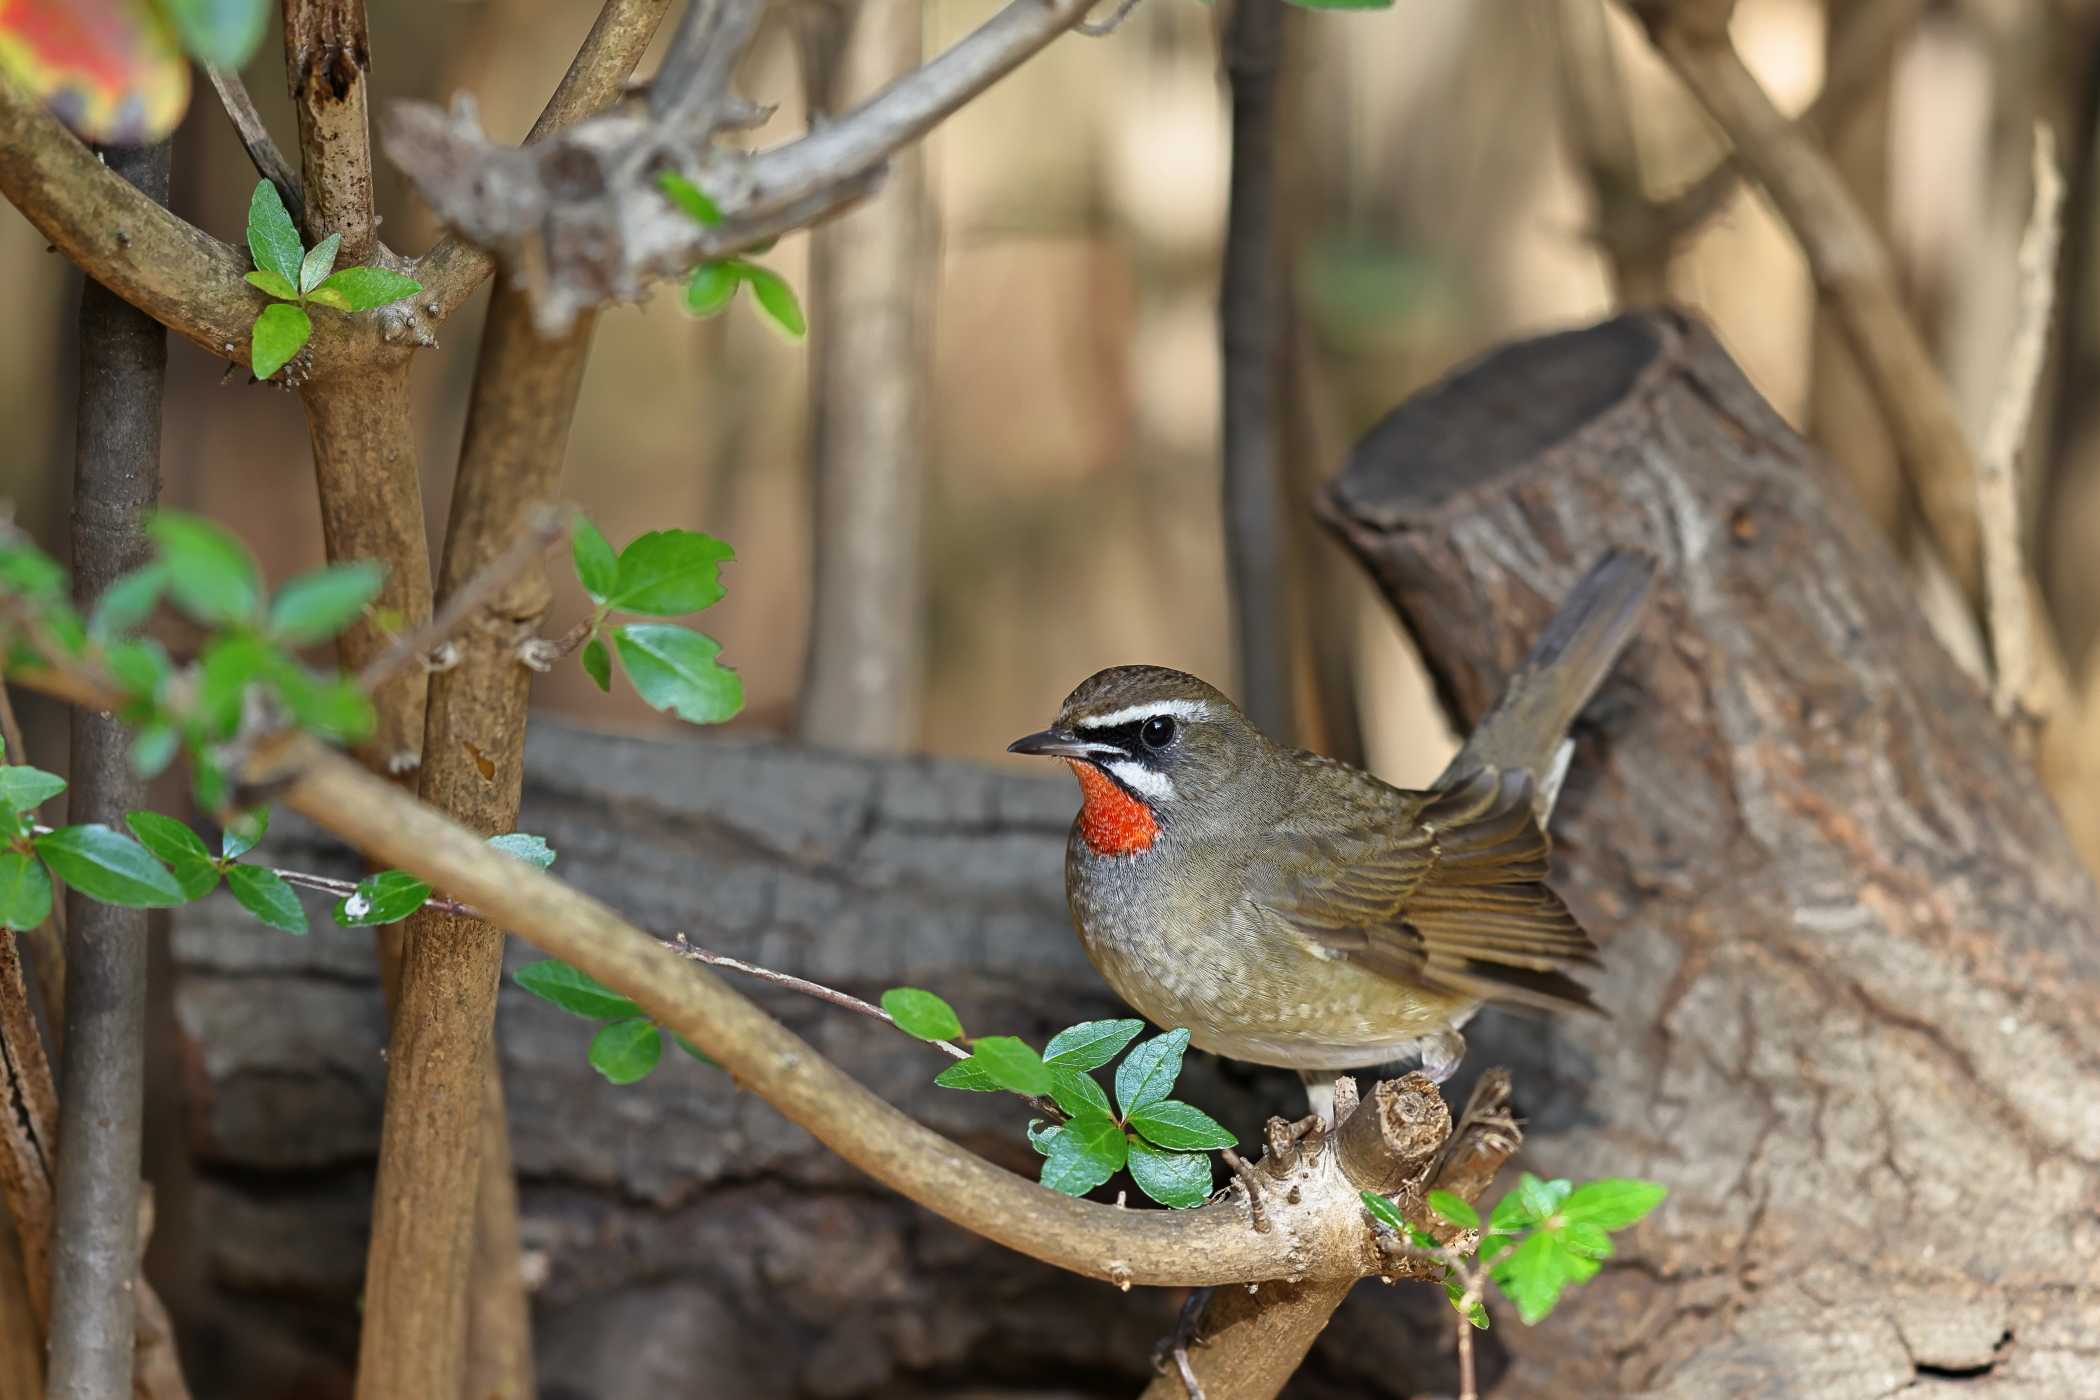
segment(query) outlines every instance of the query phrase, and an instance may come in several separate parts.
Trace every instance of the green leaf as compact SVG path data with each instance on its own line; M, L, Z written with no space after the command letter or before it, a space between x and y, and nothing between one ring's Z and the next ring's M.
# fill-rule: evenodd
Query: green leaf
M1236 1137L1204 1111L1183 1102L1168 1099L1147 1103L1127 1114L1129 1125L1154 1144L1165 1149L1186 1151L1235 1147Z
M1067 1114L1074 1116L1089 1114L1113 1118L1113 1110L1105 1092L1091 1074L1062 1065L1049 1065L1051 1080L1050 1092L1053 1099Z
M1449 1191L1438 1189L1429 1192L1427 1198L1428 1207L1446 1221L1461 1228L1477 1230L1481 1228L1481 1220L1475 1208L1469 1203Z
M290 287L298 285L303 246L297 230L275 186L267 179L260 179L252 193L247 225L247 240L256 269L274 274Z
M256 319L251 330L251 365L256 378L267 380L295 356L310 338L312 327L308 313L299 306L277 301L265 308Z
M279 694L297 724L326 738L344 742L355 742L369 735L376 726L376 712L369 697L352 677L321 679L292 663L273 668Z
M105 642L138 626L151 615L169 584L169 570L163 562L153 562L124 574L105 588L94 604L88 624L90 638Z
M264 923L287 932L304 935L309 929L306 912L291 886L273 871L259 866L236 864L226 868L225 877L229 890L242 907Z
M186 52L198 62L235 72L247 64L264 35L269 7L267 0L161 0L160 8L172 20Z
M311 292L325 280L333 269L343 236L338 232L329 235L307 252L301 264L299 280L299 288L302 293Z
M134 811L125 815L126 824L148 851L169 868L186 901L195 901L210 893L219 883L220 873L205 842L182 821L153 811Z
M556 852L543 837L520 832L514 832L489 838L488 845L541 870L546 870L555 862Z
M672 1038L679 1048L687 1054L701 1063L716 1068L720 1068L719 1063L684 1037L673 1034Z
M606 987L584 972L559 961L550 959L527 964L513 973L513 980L522 988L572 1014L595 1020L606 1020L640 1015L639 1008L632 1000Z
M430 899L431 887L403 870L385 870L370 875L359 881L352 893L336 905L333 911L334 922L345 927L373 926L398 922L419 910Z
M270 605L267 627L272 637L295 646L316 643L334 637L362 614L363 609L378 593L385 577L385 566L373 560L361 560L327 567L297 576L284 584Z
M1530 1235L1490 1267L1491 1277L1518 1308L1521 1320L1532 1326L1550 1314L1568 1284L1584 1282L1598 1271L1598 1263L1565 1249L1556 1234L1543 1231Z
M32 599L58 600L64 590L68 576L63 567L27 541L15 541L0 546L0 589Z
M717 577L719 564L734 559L734 550L724 542L701 533L676 529L646 533L633 540L619 555L616 582L607 603L617 609L650 616L677 616L705 609L725 596Z
M1361 1189L1359 1198L1368 1212L1379 1221L1405 1237L1412 1228L1390 1199L1376 1192Z
M1049 1093L1051 1075L1035 1050L1016 1037L986 1036L973 1040L971 1061L977 1065L1002 1088L1028 1096L1038 1096Z
M169 585L177 603L199 621L209 624L244 623L257 618L263 591L254 558L238 539L218 525L194 515L163 510L155 512L146 528L169 571Z
M657 710L671 712L691 722L701 724L717 723L733 717L743 706L743 686L737 673L715 662L720 646L709 638L685 628L668 624L629 624L613 629L613 640L628 677L643 700Z
M1086 1116L1071 1119L1052 1140L1039 1178L1045 1187L1078 1197L1107 1181L1127 1160L1127 1141L1120 1127L1110 1118Z
M9 850L0 853L0 927L21 931L35 928L50 914L53 894L50 878L43 865L30 854Z
M244 274L244 280L273 297L286 302L297 302L300 297L299 290L272 271L254 270Z
M770 269L744 261L738 265L743 279L749 283L760 307L791 338L799 340L807 335L807 322L795 293L785 279Z
M883 991L880 1000L881 1006L898 1028L919 1039L930 1041L953 1040L962 1037L963 1028L951 1005L937 995L917 988L899 987Z
M1078 1070L1093 1070L1109 1063L1144 1029L1145 1022L1135 1019L1082 1021L1052 1036L1044 1051L1045 1062Z
M1212 1164L1208 1153L1162 1150L1137 1137L1127 1140L1128 1159L1127 1164L1134 1181L1145 1194L1162 1205L1177 1209L1198 1207L1207 1200L1212 1190Z
M1609 1258L1614 1251L1610 1237L1603 1228L1593 1223L1579 1221L1564 1224L1559 1232L1563 1247L1584 1258L1599 1260Z
M619 568L618 558L608 542L592 521L580 512L573 517L571 540L572 558L578 579L594 602L603 603L611 596L617 584Z
M582 651L580 660L583 669L602 692L610 692L611 664L610 654L601 639L594 637L586 643Z
M0 768L0 805L15 812L28 813L44 802L64 791L67 786L66 780L54 774L27 765L8 765Z
M1608 1231L1628 1228L1651 1212L1667 1196L1667 1188L1658 1183L1634 1179L1605 1179L1585 1184L1569 1192L1559 1206L1558 1212L1564 1222L1590 1224Z
M1457 1279L1446 1279L1443 1285L1446 1295L1456 1310L1465 1314L1469 1322L1477 1329L1486 1330L1489 1326L1489 1319L1482 1300L1476 1298L1469 1313L1464 1309L1465 1285Z
M198 664L195 719L214 737L229 737L243 718L245 694L250 687L264 682L280 663L277 654L256 634L240 631L216 637L207 644Z
M230 860L239 859L255 847L266 835L269 822L269 814L267 806L257 806L240 813L222 830L221 851L223 858Z
M678 172L666 170L657 175L658 186L670 200L697 223L703 226L715 226L722 222L722 214L715 202L693 182Z
M643 1017L614 1022L600 1029L592 1040L588 1054L590 1064L607 1080L616 1085L630 1084L647 1076L658 1064L662 1051L662 1036L655 1024Z
M1521 1175L1518 1185L1500 1199L1490 1214L1489 1229L1499 1232L1516 1232L1537 1224L1553 1213L1570 1192L1571 1183L1565 1180L1547 1183L1527 1172Z
M152 721L140 726L135 735L130 752L130 759L133 769L139 776L150 779L165 770L174 758L179 746L179 735L172 725L163 721Z
M1000 1092L1003 1088L982 1066L976 1063L974 1055L955 1062L936 1076L934 1083L942 1087L977 1092Z
M1040 1155L1047 1157L1051 1149L1051 1145L1062 1130L1062 1125L1048 1124L1042 1119L1031 1119L1026 1129L1027 1135L1031 1145Z
M1175 1029L1139 1044L1118 1067L1115 1080L1117 1102L1126 1118L1141 1107L1167 1098L1179 1073L1189 1037L1187 1029Z
M706 318L719 314L730 306L741 280L734 263L730 261L712 261L699 264L688 275L684 296L684 306L688 313L700 318Z
M104 660L121 687L130 695L149 700L157 698L163 685L172 673L172 665L165 650L158 642L147 637L104 643Z
M356 312L385 306L422 291L421 284L412 278L386 269L374 267L354 267L336 271L316 287L309 298L345 311Z
M171 873L133 839L101 823L64 827L36 839L34 845L54 874L81 893L100 902L135 908L172 907L186 902L184 892Z

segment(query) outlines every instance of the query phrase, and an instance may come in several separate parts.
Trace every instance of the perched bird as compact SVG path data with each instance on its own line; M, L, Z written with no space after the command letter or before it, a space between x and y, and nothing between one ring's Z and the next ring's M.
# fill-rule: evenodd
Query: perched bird
M1442 778L1426 791L1401 790L1345 763L1273 743L1219 691L1189 674L1153 666L1120 666L1092 675L1065 699L1051 727L1013 742L1008 751L1066 760L1084 795L1066 850L1067 902L1086 953L1122 1000L1160 1027L1187 1027L1192 1045L1243 1061L1299 1069L1322 1116L1330 1117L1333 1074L1417 1056L1432 1080L1447 1079L1465 1053L1460 1028L1487 999L1548 1011L1597 1008L1567 969L1596 962L1596 947L1546 883L1550 852L1544 826L1572 747L1565 735L1630 640L1654 572L1646 556L1611 552L1579 583Z

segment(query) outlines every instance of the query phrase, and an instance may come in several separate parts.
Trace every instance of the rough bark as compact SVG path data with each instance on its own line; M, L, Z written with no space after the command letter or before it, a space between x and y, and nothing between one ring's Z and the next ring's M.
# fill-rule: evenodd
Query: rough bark
M1331 513L1402 614L1459 713L1477 716L1553 602L1608 543L1656 552L1664 572L1635 648L1598 703L1613 713L1612 743L1579 748L1559 812L1561 887L1584 907L1605 948L1599 995L1613 1021L1476 1022L1473 1062L1511 1063L1531 1109L1529 1155L1552 1175L1649 1175L1673 1187L1654 1225L1542 1328L1495 1331L1517 1355L1501 1394L1874 1397L1963 1379L1996 1395L2100 1394L2100 1290L2091 1266L2091 1183L2100 1152L2100 1034L2090 1013L2100 989L2093 889L2032 771L2014 757L1984 698L1934 640L1888 550L1823 465L1752 390L1706 330L1682 316L1656 313L1509 347L1409 403L1369 434L1331 490Z

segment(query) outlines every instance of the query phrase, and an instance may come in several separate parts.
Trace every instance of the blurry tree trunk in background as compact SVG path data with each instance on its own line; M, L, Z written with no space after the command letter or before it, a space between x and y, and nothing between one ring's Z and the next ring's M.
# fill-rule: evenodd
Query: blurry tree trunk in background
M61 1066L56 1218L52 1257L49 1394L67 1400L99 1400L130 1392L138 1295L148 913L97 901L66 891L66 1041ZM162 391L167 355L165 330L152 318L90 279L82 284L79 325L81 364L72 528L75 601L85 613L109 585L148 557L143 520L159 495ZM130 729L111 714L74 711L67 822L123 825L125 812L142 805L144 783L130 765ZM104 162L159 204L168 198L170 157L166 141L149 147L108 149Z
M1277 404L1282 364L1281 283L1285 274L1277 247L1278 78L1283 52L1282 0L1233 0L1225 20L1224 51L1232 108L1232 159L1219 313L1223 372L1223 482L1229 593L1237 667L1237 698L1252 722L1280 742L1294 742L1292 648L1286 624L1291 615L1289 560L1278 460L1280 420Z
M1908 554L1906 499L1901 465L1879 408L1832 309L1819 302L1814 323L1807 427L1815 443L1847 473L1865 510L1900 554ZM1831 0L1827 13L1826 73L1859 71L1853 65L1871 65L1861 87L1832 118L1828 136L1831 158L1854 198L1886 242L1889 234L1889 132L1892 72L1896 53L1886 45L1870 12L1880 0ZM1864 57L1850 50L1861 44L1877 45L1883 52Z
M899 154L876 198L811 234L811 461L813 481L813 593L807 669L800 697L799 735L807 743L872 752L897 752L916 740L923 609L919 542L923 509L933 256L923 156L916 148ZM795 15L802 32L805 81L812 117L845 109L920 64L923 18L920 0L804 0Z

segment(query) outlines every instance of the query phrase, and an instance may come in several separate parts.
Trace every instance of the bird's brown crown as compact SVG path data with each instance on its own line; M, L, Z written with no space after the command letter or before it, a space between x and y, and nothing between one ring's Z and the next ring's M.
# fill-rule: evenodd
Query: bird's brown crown
M1058 723L1077 728L1091 728L1124 712L1176 701L1215 707L1219 716L1237 713L1237 707L1219 690L1191 674L1160 666L1132 665L1104 669L1087 678L1067 696L1060 707Z

